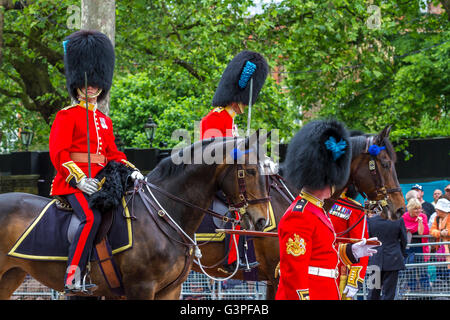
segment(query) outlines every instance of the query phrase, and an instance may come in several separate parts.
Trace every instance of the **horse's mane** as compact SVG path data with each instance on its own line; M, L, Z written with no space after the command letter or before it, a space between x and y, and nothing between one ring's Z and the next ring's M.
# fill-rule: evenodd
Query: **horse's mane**
M185 164L176 164L172 161L172 157L169 155L161 160L155 168L147 175L147 179L151 181L160 181L173 176L177 176L182 174L185 170Z
M209 145L215 143L225 143L231 140L237 140L238 138L223 137L223 138L217 140L213 138L209 139L205 139L194 143L190 145L180 149L177 152L162 159L158 164L146 177L151 181L160 181L169 178L178 177L188 173L190 168L193 168L194 165L188 164L183 162L180 164L175 163L172 156L177 155L182 158L183 156L187 154L193 159L194 157L194 152L199 150L200 147L202 151Z

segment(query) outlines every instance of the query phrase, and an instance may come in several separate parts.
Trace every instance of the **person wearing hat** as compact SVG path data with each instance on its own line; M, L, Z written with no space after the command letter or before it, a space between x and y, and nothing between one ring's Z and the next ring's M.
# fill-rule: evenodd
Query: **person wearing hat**
M376 252L373 245L366 244L366 239L356 243L341 243L336 250L334 244L336 240L335 230L327 212L323 208L324 200L331 196L335 188L341 188L347 182L350 172L351 146L348 132L342 123L333 120L316 120L308 123L297 133L289 144L284 165L285 177L298 188L302 191L287 210L281 219L278 228L278 234L280 253L279 273L280 277L278 289L276 295L276 300L340 300L340 296L337 267L340 259L345 265L350 265L359 261L361 257L370 256Z
M232 137L237 136L237 128L234 121L236 114L242 114L250 102L255 103L268 75L269 69L267 62L261 54L251 51L242 51L235 56L227 66L223 73L212 100L213 109L201 120L200 127L200 135L202 139L217 137Z
M444 189L444 194L442 196L448 200L450 201L450 184L448 184Z
M212 100L212 105L214 108L200 121L200 133L201 139L215 138L220 137L233 137L238 136L237 126L234 122L235 116L244 112L245 108L256 101L268 75L269 67L266 60L260 53L246 50L239 53L230 61L223 73ZM236 269L237 257L236 247L234 242L239 243L240 235L233 235L227 244L228 250L227 262L223 269L227 272L232 272ZM248 264L238 264L238 269L251 268L257 266L258 262L252 262ZM219 191L217 201L224 201ZM235 218L239 220L239 214L235 211ZM237 225L235 229L241 229Z
M430 219L430 217L434 212L435 211L433 205L423 199L424 192L423 190L423 186L418 184L416 184L411 187L411 190L416 190L418 195L417 197L422 205L422 208L428 219Z
M450 201L445 198L440 198L437 202L435 207L436 211L436 217L431 227L430 234L437 239L437 241L447 242L450 241L450 218L448 217L450 212ZM449 249L449 245L442 245L442 250L438 250L438 252L449 254L450 250ZM448 271L443 273L443 270L440 270L440 273L446 274L448 279ZM445 260L450 263L450 257L448 255ZM447 268L450 269L450 264L449 264Z
M98 210L90 208L88 202L89 196L99 189L99 181L93 178L110 161L116 161L134 169L131 178L136 179L143 179L142 174L127 159L125 155L117 149L111 119L97 109L97 103L105 98L110 89L112 82L115 60L114 48L108 37L101 32L88 30L80 30L68 36L63 43L64 47L64 60L67 86L70 96L78 103L64 108L57 113L51 128L49 143L49 151L51 160L56 170L56 175L53 180L50 195L55 196L64 196L71 205L76 215L81 221L68 252L68 265L64 281L65 293L74 293L82 291L88 293L96 289L96 285L81 283L81 280L86 273L86 267L93 244L94 238L100 223L101 215ZM85 73L87 77L87 89L85 85ZM89 125L89 143L87 137Z

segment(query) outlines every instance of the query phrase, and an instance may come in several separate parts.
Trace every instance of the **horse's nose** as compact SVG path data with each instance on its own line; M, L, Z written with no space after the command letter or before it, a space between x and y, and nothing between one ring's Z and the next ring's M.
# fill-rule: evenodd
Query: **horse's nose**
M261 218L256 222L255 227L256 231L263 231L264 227L265 229L266 224L266 220L265 218Z

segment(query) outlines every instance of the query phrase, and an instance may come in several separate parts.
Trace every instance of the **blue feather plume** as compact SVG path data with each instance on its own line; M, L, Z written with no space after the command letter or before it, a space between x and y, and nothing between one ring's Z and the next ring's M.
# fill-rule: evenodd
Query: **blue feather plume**
M247 61L242 72L238 83L240 88L243 89L246 87L249 80L255 71L256 69L256 65L253 63L249 61Z
M332 152L333 160L335 161L345 154L345 150L347 146L347 142L344 140L342 140L338 142L337 143L335 137L330 136L328 140L325 143L326 148Z

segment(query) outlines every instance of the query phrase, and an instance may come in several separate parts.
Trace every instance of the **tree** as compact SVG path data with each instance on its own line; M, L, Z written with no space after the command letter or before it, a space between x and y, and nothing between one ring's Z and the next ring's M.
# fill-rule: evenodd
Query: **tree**
M58 4L53 1L44 2L40 1L3 1L4 17L2 60L0 67L0 93L5 96L18 102L28 110L39 112L45 122L49 123L52 115L63 106L67 104L69 100L63 86L64 78L63 54L61 44L66 27L60 28L65 25L64 16L57 13L65 10Z
M115 0L81 0L81 29L97 30L106 34L114 45L115 41ZM109 102L110 98L108 94L103 101L100 102L98 107L103 113L108 114L110 109Z
M285 0L278 4L272 4L266 8L265 16L273 21L265 36L283 47L286 59L287 83L295 103L301 106L303 117L332 116L344 121L350 127L376 133L388 123L394 124L393 137L399 138L450 135L450 124L441 124L439 132L433 127L423 127L431 123L427 119L441 120L448 118L449 108L449 70L449 11L436 14L421 13L423 1L373 1L372 7L365 1L359 0L309 1ZM443 6L448 8L448 1L443 1Z
M424 1L372 1L372 7L366 0L283 0L266 4L262 13L251 15L248 10L254 3L250 0L153 1L139 0L116 0L116 70L111 93L111 111L116 131L129 147L147 147L142 128L150 114L158 124L157 142L176 143L170 139L173 128L187 128L192 134L195 120L199 120L210 108L210 102L223 70L235 54L244 49L259 51L267 58L272 72L253 110L252 128L280 129L280 135L287 143L303 121L318 117L331 116L344 121L348 127L376 133L387 123L394 123L391 137L404 138L450 135L450 125L446 118L449 112L449 1L440 1L444 9L441 14L429 14L419 9ZM0 35L0 104L10 112L0 114L1 127L19 125L18 120L6 118L22 112L41 134L48 132L54 113L71 102L65 87L62 40L73 31L70 21L75 14L68 9L80 5L80 1L0 1L3 8L3 39ZM246 127L246 115L238 117L238 126Z

